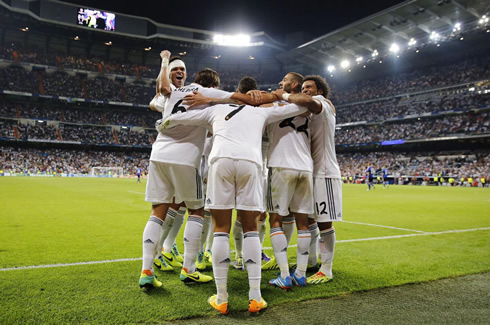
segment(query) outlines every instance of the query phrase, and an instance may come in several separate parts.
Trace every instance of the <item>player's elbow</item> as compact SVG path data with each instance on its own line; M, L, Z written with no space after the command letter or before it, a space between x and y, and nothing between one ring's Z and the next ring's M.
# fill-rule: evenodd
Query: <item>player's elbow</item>
M169 95L170 94L172 90L170 86L171 85L160 85L158 89L159 93L165 96Z

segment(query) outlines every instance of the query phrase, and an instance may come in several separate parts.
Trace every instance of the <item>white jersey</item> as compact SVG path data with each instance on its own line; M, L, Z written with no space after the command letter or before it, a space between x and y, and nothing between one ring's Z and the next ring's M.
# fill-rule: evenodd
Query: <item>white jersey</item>
M280 107L279 106L267 107L255 107L247 105L233 105L221 104L201 110L195 110L180 114L174 114L166 118L161 127L170 128L178 124L187 125L197 125L201 126L206 125L212 130L213 136L213 146L209 158L209 163L212 164L219 158L228 158L240 160L248 160L262 167L262 137L264 129L267 124L300 114L306 112L305 108L292 104Z
M282 120L282 121L273 123L268 126L268 132L270 143L268 151L268 167L275 167L313 172L313 162L311 157L310 138L310 121L309 117L299 115Z
M164 95L160 93L157 93L153 99L151 101L149 105L151 108L157 111L162 113L162 118L164 112L167 101L169 97L169 95ZM170 86L172 91L176 89L176 88L172 83Z
M156 140L153 144L150 160L175 164L193 166L199 169L205 138L208 131L202 127L190 126L181 126L181 127L165 130L159 133ZM171 93L166 101L164 110L162 113L164 118L169 116L177 112L186 112L187 106L182 104L183 99L186 95L190 95L193 91L197 91L208 97L224 99L232 97L232 93L212 88L206 88L194 83L187 86L175 89Z
M335 132L336 116L331 106L322 95L312 96L322 104L322 111L318 114L313 114L311 120L311 138L312 156L314 165L313 176L323 178L341 178L340 169L336 157L334 136Z

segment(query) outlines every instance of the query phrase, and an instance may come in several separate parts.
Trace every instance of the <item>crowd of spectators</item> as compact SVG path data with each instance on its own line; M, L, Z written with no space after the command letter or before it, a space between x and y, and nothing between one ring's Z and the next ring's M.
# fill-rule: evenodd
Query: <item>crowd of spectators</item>
M389 177L395 179L399 178L412 179L433 179L433 177L443 177L446 181L451 177L455 179L457 184L462 178L466 180L470 177L476 180L483 178L490 181L490 152L474 153L463 152L413 153L403 153L373 152L371 153L360 153L338 154L337 158L341 169L341 174L344 179L362 180L368 166L373 166L380 176L382 168L387 168ZM5 173L44 174L48 173L73 174L89 174L92 167L124 167L124 174L135 174L137 168L141 167L145 172L148 166L149 152L115 152L88 150L46 149L1 147L0 169Z
M356 83L345 85L334 83L331 84L332 90L332 101L337 104L360 102L367 100L392 96L425 90L444 87L488 79L490 74L490 57L482 57L469 59L452 64L443 66L437 65L404 73L396 73L381 78L364 80Z
M446 116L421 120L408 120L402 123L380 123L375 125L341 128L336 131L336 144L353 144L379 142L389 140L403 139L405 140L431 138L459 134L465 135L486 134L490 133L490 114L486 112L475 114L471 113Z
M111 127L82 126L78 125L66 124L60 124L59 126L61 137L63 141L72 141L79 142L83 144L116 144L116 141L114 137L113 132Z
M59 138L56 127L51 125L47 125L46 123L38 123L34 125L18 123L17 127L19 139L24 140L29 140L27 139L36 140L55 140L53 141L59 140Z
M337 107L337 123L344 123L360 121L374 122L375 121L382 121L393 118L409 115L418 115L426 113L432 113L458 110L463 111L470 109L486 107L490 106L490 93L482 94L466 89L456 93L444 94L436 94L405 97L400 97L377 101Z
M441 152L435 153L422 153L418 152L402 153L378 152L373 152L369 153L354 153L338 154L337 158L341 171L342 176L347 179L351 178L361 180L365 174L368 166L373 166L380 176L382 168L387 168L389 176L394 178L405 177L410 177L431 178L439 176L448 178L452 177L458 180L470 177L475 179L484 178L490 180L490 152L485 152L476 154L472 153L445 153Z
M125 174L135 175L138 167L143 169L145 174L148 169L149 153L137 152L114 152L87 150L45 149L25 148L1 147L0 169L5 173L32 174L90 174L92 167L122 167Z

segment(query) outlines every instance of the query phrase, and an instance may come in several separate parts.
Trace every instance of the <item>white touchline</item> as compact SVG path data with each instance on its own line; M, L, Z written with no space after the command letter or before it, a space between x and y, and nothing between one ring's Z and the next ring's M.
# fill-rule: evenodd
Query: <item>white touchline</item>
M426 233L428 232L417 230L409 229L396 227L373 224L360 222L346 221L342 221L343 223L347 223L364 225L376 227L379 227L392 229L406 231L422 233Z
M61 267L72 266L83 265L102 264L118 262L122 262L133 261L141 260L141 258L127 258L125 259L106 260L98 261L76 262L76 263L54 264L43 265L25 266L6 268L0 269L0 271L20 270L33 269L44 268Z
M419 236L438 235L454 233L458 233L478 231L490 230L490 227L484 227L482 228L460 229L437 232L428 232L411 234L380 237L362 238L346 240L341 240L335 242L337 243L345 243L377 240L390 239ZM83 265L102 264L119 262L136 261L142 260L140 258L129 258L125 259L106 260L98 261L93 261L59 264L38 265L30 266L25 266L6 268L1 268L0 271L24 270L31 269L49 268L58 267L76 266ZM264 250L272 250L272 247L263 247ZM296 245L290 245L290 247L296 247Z
M131 191L127 191L130 193L139 194L143 195L146 193Z

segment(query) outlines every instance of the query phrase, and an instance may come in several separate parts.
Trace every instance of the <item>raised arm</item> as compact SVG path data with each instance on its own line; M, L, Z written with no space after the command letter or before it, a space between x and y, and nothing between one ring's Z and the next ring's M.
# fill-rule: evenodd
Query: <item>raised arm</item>
M281 98L287 101L307 108L311 113L315 114L319 114L322 110L322 104L311 96L304 94L300 93L296 94L289 94L281 89L276 90L272 92L272 93Z
M169 70L168 72L169 59L171 54L168 50L164 50L160 52L160 56L162 60L161 65L161 69L156 81L156 88L157 93L161 93L161 94L166 96L167 95L172 91L171 86L171 82L169 78Z

